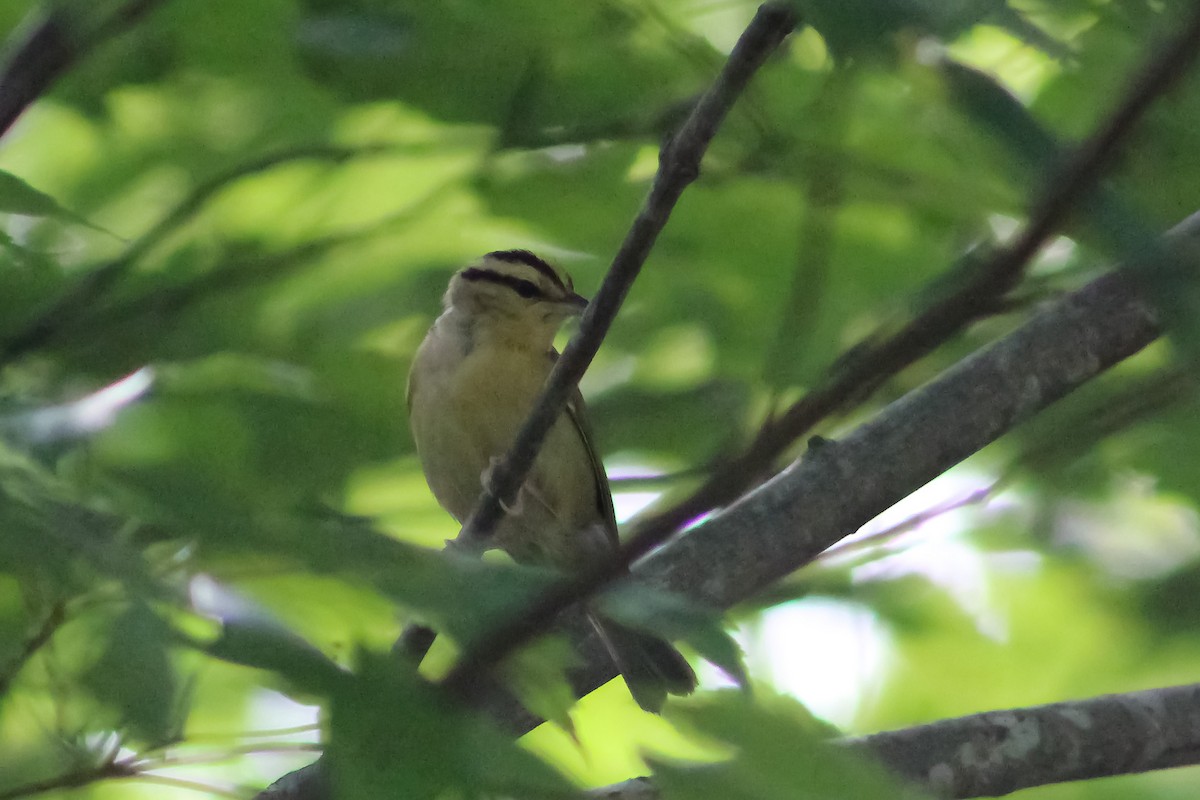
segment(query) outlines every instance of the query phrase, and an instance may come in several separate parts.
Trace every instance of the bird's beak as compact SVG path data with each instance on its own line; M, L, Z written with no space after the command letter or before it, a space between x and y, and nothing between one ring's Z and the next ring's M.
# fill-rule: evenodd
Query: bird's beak
M572 292L561 301L564 308L570 315L575 316L582 315L588 305L588 300L579 294Z

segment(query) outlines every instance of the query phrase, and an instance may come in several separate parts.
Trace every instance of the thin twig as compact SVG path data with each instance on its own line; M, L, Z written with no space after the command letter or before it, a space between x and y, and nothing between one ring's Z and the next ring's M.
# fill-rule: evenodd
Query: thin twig
M625 298L683 190L698 177L701 158L730 108L755 72L796 24L794 14L785 6L768 2L761 7L733 50L723 70L709 91L702 97L676 136L662 149L658 171L649 194L581 322L578 334L570 341L559 358L543 392L504 459L493 469L491 490L484 492L458 539L471 546L489 537L504 514L502 506L513 504L545 438L599 348Z
M203 752L188 754L167 754L149 755L142 753L127 763L131 768L142 772L180 766L215 765L235 759L245 755L289 753L322 753L324 748L320 743L287 742L261 743L226 747L214 752Z
M12 800L65 789L79 788L99 781L119 779L134 779L146 782L173 786L235 798L244 797L244 793L169 775L157 774L154 770L177 766L216 764L240 755L271 752L320 752L320 745L299 743L277 743L268 745L264 743L233 747L219 754L173 757L149 758L143 753L123 759L115 758L119 747L93 767L77 770L0 792L0 800Z
M0 800L13 800L64 789L78 788L102 780L134 777L137 773L119 761L108 760L95 767L76 771L16 787L0 792Z
M47 644L55 632L66 619L65 608L63 602L58 602L51 609L37 630L28 638L15 658L10 661L0 673L0 697L5 695L12 681L20 671L28 660Z
M922 311L900 331L874 345L874 336L852 349L856 356L821 386L808 393L779 416L763 425L753 441L741 454L713 472L707 480L682 501L636 525L633 540L646 539L633 557L644 553L695 518L731 502L764 477L791 446L823 420L856 398L863 398L886 381L951 338L984 313L1019 280L1027 263L1098 179L1152 101L1161 96L1185 70L1200 48L1200 11L1196 12L1170 47L1156 51L1099 130L1078 148L1057 177L1049 182L1030 219L1010 246L1000 251L957 290Z
M657 174L649 194L582 321L579 333L570 341L556 365L535 408L524 423L506 457L493 469L493 484L483 494L458 539L471 548L486 540L504 514L502 506L511 506L547 434L595 354L681 193L698 176L701 158L718 127L749 80L795 26L796 18L787 6L768 2L762 6L735 46L714 85L703 96L676 136L663 149ZM463 690L475 684L482 671L529 634L513 638L515 630L530 631L550 620L563 605L556 592L530 610L530 615L498 629L471 649L447 678L446 684ZM589 584L589 591L620 571L614 568L599 568L580 582ZM539 610L551 615L541 619Z
M997 481L975 490L955 499L934 505L910 516L899 522L888 527L857 538L844 540L823 552L814 560L821 562L834 560L886 544L907 533L917 530L922 526L946 514L972 506L983 504L992 499L1001 486L1002 481Z
M232 800L243 800L247 792L206 784L198 781L170 776L142 773L138 773L130 777L146 783L152 783L230 798Z
M251 739L270 738L319 732L322 728L319 722L281 728L240 731L232 733L188 733L187 742L193 744L204 742L226 742L232 739ZM155 747L140 751L139 756L144 757L154 752L169 749L169 747Z

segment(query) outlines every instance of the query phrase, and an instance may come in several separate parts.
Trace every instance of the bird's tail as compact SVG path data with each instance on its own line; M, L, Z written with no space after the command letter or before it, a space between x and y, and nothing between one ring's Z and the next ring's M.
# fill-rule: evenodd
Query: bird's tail
M613 621L590 614L590 618L605 644L633 697L642 709L655 713L661 711L667 695L687 695L693 692L697 684L695 672L681 654L668 642L653 635L623 626Z

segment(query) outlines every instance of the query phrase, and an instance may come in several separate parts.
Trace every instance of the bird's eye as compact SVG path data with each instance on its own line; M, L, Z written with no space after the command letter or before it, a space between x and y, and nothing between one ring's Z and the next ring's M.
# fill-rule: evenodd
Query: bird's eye
M539 295L540 291L536 284L527 280L518 280L515 286L517 292L522 298L531 299Z

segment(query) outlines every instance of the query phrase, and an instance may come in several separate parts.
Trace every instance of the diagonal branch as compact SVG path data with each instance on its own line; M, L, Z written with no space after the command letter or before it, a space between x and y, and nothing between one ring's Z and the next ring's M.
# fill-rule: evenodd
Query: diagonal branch
M51 608L37 629L25 640L16 656L7 664L0 668L0 698L7 694L10 685L27 662L42 648L46 645L66 620L66 614L64 606L61 602L56 602Z
M648 196L582 320L579 333L569 342L553 371L542 394L505 458L493 470L491 487L485 490L457 540L468 547L478 547L491 533L503 515L503 506L512 506L548 432L598 350L623 301L682 192L698 176L701 158L723 119L758 68L796 25L795 15L783 4L765 3L736 44L715 84L704 94L676 136L662 150L658 172ZM460 691L471 689L484 671L539 628L549 623L566 604L555 594L508 625L502 625L470 649L444 682ZM590 591L624 570L615 564L610 567L603 565L581 581Z
M502 505L512 505L548 432L561 413L569 397L598 350L617 313L683 190L698 177L701 158L729 110L759 67L773 53L797 22L786 4L765 3L736 44L714 85L703 95L680 130L663 148L657 173L647 199L626 236L604 280L581 321L580 330L563 351L538 402L523 425L505 458L494 468L490 490L484 492L458 539L471 546L489 537L503 515Z

